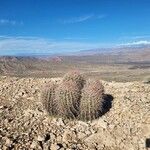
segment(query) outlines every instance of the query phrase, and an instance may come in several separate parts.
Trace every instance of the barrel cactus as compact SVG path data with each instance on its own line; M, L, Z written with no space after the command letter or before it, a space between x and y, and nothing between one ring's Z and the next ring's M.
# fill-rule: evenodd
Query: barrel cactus
M57 105L58 110L58 114L61 116L69 118L76 118L79 112L79 108L81 92L76 82L75 82L71 80L67 81L62 81L58 87L56 91L56 99L58 106Z
M57 105L55 99L55 90L57 86L55 83L51 82L49 83L44 86L43 87L43 88L41 92L41 99L44 107L50 115L56 115L57 113L56 107Z
M76 82L77 85L80 89L80 91L83 87L85 83L85 80L83 76L77 71L72 71L68 72L63 78L63 81L71 81L69 80Z
M99 117L102 110L103 100L104 88L100 81L94 80L88 80L86 84L82 90L80 106L80 113L78 118L85 121L91 120L95 119Z

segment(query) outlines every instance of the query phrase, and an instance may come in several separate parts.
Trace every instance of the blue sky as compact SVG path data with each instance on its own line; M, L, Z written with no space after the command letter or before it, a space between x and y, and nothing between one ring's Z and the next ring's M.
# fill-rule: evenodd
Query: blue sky
M125 44L137 44L139 43L150 44L150 0L0 0L0 55L6 54L23 53L54 53L83 50L95 48L108 47Z

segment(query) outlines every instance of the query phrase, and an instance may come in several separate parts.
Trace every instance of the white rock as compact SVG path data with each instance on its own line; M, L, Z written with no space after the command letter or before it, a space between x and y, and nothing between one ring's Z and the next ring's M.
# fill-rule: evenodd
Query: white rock
M37 144L37 142L35 141L33 141L30 147L32 148L36 148Z
M12 143L12 141L8 138L6 138L5 146L6 144L6 146L10 146Z
M51 144L50 149L53 150L58 150L60 147L56 144Z
M44 137L39 135L38 134L37 141L44 141Z

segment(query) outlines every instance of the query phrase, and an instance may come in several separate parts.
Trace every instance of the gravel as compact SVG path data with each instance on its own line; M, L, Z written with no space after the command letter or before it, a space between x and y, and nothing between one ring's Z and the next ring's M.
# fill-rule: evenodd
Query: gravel
M91 122L84 122L77 120L70 120L61 118L57 118L49 116L44 109L40 100L40 91L42 86L46 83L53 81L59 82L61 79L48 79L44 78L40 79L32 78L24 78L6 77L0 77L0 149L4 150L7 149L20 149L53 150L123 150L145 150L145 141L150 138L150 85L138 82L132 82L122 83L101 81L105 88L105 92L107 96L107 106L109 106L101 117Z

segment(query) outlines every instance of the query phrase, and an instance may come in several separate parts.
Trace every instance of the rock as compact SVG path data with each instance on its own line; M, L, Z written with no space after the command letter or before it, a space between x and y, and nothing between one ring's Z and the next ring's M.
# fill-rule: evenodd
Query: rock
M85 138L87 135L85 133L79 132L78 131L77 137L78 135L78 139L80 139L80 140Z
M60 148L59 145L55 144L51 144L50 149L53 150L58 150Z
M62 118L58 118L57 123L58 126L65 126L64 122L63 122Z
M37 141L44 141L44 137L39 135L38 134Z
M5 145L9 147L10 147L10 146L12 143L12 141L8 138L6 138L6 140Z
M90 130L86 130L85 133L86 135L90 135L91 133L91 131Z
M8 150L7 146L3 145L2 150Z
M71 149L77 149L77 145L76 144L72 144L71 147Z
M52 142L56 140L56 136L52 133L50 133L50 139Z
M150 84L150 76L148 76L144 78L142 82L146 84Z
M57 142L61 142L62 141L62 137L60 136L57 137Z
M35 149L37 146L37 142L35 141L33 141L30 147L33 149Z
M4 107L1 105L0 108L1 109Z
M48 83L52 80L50 78L44 79L31 78L27 79L23 78L8 77L4 78L1 78L0 95L0 149L4 150L11 149L53 149L68 150L77 149L93 150L97 149L110 150L134 150L138 149L143 150L145 149L145 141L150 138L150 132L149 128L150 120L150 113L149 109L150 103L150 88L149 84L143 84L139 82L125 82L127 83L108 82L104 81L102 82L105 88L106 94L109 94L113 96L113 99L110 110L101 117L91 122L85 122L76 120L72 120L64 119L52 116L53 117L49 116L43 108L41 103L39 99L40 97L40 89L44 82ZM26 98L22 98L26 95Z
M64 143L72 142L76 142L76 137L77 139L76 133L74 131L66 130L63 135L63 139L62 139Z
M108 127L108 123L102 118L97 119L99 120L93 122L92 125L93 126L97 127L101 127L105 129Z
M85 143L89 146L94 144L95 143L102 143L106 146L110 147L115 146L115 139L108 131L104 131L100 130L102 131L91 135L84 140Z
M92 128L91 127L90 131L93 135L96 131Z
M150 137L150 124L145 124L142 126L142 130L143 136L148 137Z
M79 149L83 149L82 145L81 144L77 144L77 146Z

